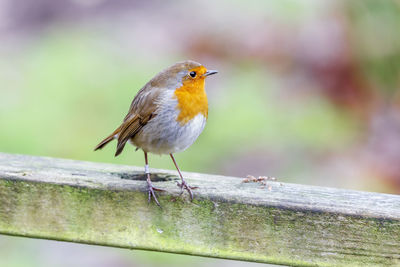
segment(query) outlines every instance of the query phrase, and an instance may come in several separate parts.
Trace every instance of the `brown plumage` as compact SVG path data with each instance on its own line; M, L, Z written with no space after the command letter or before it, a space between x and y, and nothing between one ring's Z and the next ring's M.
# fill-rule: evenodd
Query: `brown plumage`
M160 72L143 87L139 91L132 101L129 110L122 123L116 130L96 146L95 151L102 148L114 139L118 140L115 156L120 154L129 140L132 145L143 150L145 158L145 171L147 178L149 201L152 195L158 206L159 203L154 192L157 188L153 188L150 178L147 153L169 154L174 162L182 181L179 185L181 190L186 189L193 200L192 188L185 182L173 156L173 153L185 150L194 142L203 130L207 119L208 111L208 102L204 87L206 77L218 72L209 71L199 63L189 60L187 61L179 62Z
M191 69L199 66L201 64L191 61L186 61L174 65L160 72L143 87L139 91L131 103L130 108L122 123L115 131L96 146L94 150L101 149L117 136L118 138L118 142L115 156L118 156L123 150L127 141L135 136L148 121L156 116L155 112L157 108L157 100L161 92L166 89L176 85L176 79L174 79L178 73L184 69Z

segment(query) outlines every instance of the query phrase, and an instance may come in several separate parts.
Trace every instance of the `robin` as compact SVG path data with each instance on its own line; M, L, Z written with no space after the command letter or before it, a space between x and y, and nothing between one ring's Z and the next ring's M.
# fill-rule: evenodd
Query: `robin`
M148 201L153 197L158 206L160 206L154 191L164 191L152 186L148 162L148 153L163 154L169 154L179 174L182 182L177 184L181 189L181 194L185 188L193 201L192 188L186 183L172 153L183 151L193 144L205 127L208 115L208 102L205 90L205 78L218 72L214 70L207 70L202 64L188 60L173 65L160 72L138 91L131 104L129 110L122 123L116 130L96 146L95 150L100 149L114 139L118 140L115 156L120 154L128 141L138 149L143 149L145 161L145 174L147 175Z

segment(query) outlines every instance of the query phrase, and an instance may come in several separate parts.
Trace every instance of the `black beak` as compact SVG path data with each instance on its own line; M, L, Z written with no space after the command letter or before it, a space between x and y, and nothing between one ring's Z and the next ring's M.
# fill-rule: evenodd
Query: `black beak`
M212 75L218 73L218 71L216 70L207 70L205 74L203 75L206 76Z

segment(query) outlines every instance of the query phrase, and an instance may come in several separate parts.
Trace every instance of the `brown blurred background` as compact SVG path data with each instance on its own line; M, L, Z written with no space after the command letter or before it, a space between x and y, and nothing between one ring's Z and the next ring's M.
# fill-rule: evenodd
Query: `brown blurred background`
M113 157L114 145L108 146L103 151L94 153L92 148L120 123L137 91L153 76L163 68L183 59L193 59L221 72L208 80L206 87L210 101L209 119L205 130L196 143L185 152L176 156L183 170L245 177L249 174L275 176L279 181L399 194L400 188L400 1L361 0L357 1L321 0L227 1L178 1L78 0L62 1L40 0L33 1L13 0L0 0L0 151L143 166L142 153L127 149L118 159ZM158 253L142 252L0 236L0 266L184 266L248 266L244 263ZM168 157L150 156L151 167L174 169Z

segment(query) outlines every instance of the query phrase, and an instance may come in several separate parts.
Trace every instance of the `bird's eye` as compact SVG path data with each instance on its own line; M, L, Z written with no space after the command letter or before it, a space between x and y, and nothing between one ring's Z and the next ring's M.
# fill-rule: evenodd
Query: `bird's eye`
M196 77L196 72L194 71L190 72L189 74L192 78Z

